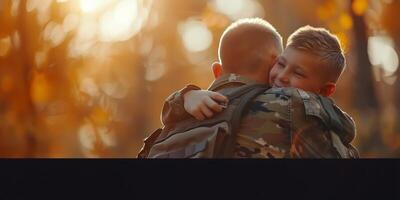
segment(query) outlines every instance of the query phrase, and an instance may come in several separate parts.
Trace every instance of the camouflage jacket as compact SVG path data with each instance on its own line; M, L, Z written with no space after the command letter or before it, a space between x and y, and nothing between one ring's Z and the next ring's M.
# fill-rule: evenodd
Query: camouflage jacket
M318 98L318 95L294 88L271 88L255 98L249 105L248 110L243 115L236 141L235 158L349 158L358 158L358 151L349 143L355 138L355 127L354 122L351 117L342 111L330 100L341 123L340 131L333 132L327 125L329 120L329 116ZM170 125L191 116L184 110L183 103L183 99L181 93L185 88L174 93L167 98L162 111L162 120L165 125ZM228 74L222 76L213 82L208 90L218 91L224 88L256 83L255 81L240 75L232 74Z

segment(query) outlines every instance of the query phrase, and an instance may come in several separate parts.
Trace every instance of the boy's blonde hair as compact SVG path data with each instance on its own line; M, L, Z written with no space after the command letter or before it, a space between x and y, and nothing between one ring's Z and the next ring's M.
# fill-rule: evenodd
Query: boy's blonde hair
M283 46L282 37L270 23L260 18L245 18L236 21L226 28L226 29L222 35L220 41L218 51L219 59L227 71L235 72L244 70L249 71L255 71L265 63L266 56L266 52L276 49L279 54L283 51Z
M318 28L307 25L296 30L288 39L287 43L286 48L292 48L303 51L308 52L321 58L321 62L322 60L328 68L326 71L329 79L329 81L337 82L346 65L345 56L339 41L338 37L329 32L327 29L322 28Z

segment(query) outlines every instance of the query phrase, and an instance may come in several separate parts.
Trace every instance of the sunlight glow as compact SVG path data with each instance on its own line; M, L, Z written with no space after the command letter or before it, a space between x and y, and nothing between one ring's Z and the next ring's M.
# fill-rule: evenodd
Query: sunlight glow
M98 25L95 19L94 18L84 17L84 18L80 20L78 28L76 35L69 44L69 56L75 58L80 56L84 56L88 54L93 46L95 45L96 41L97 32L96 30Z
M108 11L104 13L100 20L100 40L105 42L116 41L123 41L127 40L131 37L141 28L142 24L142 19L140 18L138 0L121 0L113 9Z
M77 29L76 34L71 41L69 45L69 56L74 58L82 56L88 56L89 54L93 54L95 46L101 42L107 43L124 41L128 40L141 30L142 26L149 17L152 5L152 1L131 0L79 0L80 9L86 14L81 15L71 14L65 17L62 26L65 34L76 29Z
M218 10L224 14L228 15L229 16L233 16L240 12L242 8L243 8L245 4L245 0L216 0L215 3Z
M211 6L219 12L228 16L233 21L241 18L256 17L264 17L265 13L263 7L258 1L254 0L214 0L211 4Z
M109 3L113 1L114 0L80 0L80 7L83 12L89 13L97 11L106 7Z
M373 36L368 38L368 54L372 65L381 67L384 71L384 76L390 76L394 74L398 68L399 66L399 58L394 48L394 46L393 42L390 38L382 36Z
M211 46L213 39L212 33L211 32L203 22L191 19L186 20L188 21L179 24L178 29L183 41L183 44L188 51L194 52L198 52L203 51L207 49Z
M96 30L98 25L95 19L91 18L85 18L81 19L77 33L76 38L81 41L87 41L95 39L97 32Z

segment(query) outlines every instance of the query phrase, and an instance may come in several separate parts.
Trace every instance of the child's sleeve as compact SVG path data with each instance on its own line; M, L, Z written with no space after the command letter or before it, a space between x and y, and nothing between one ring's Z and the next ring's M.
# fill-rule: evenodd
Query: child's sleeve
M197 86L193 85L187 85L182 89L171 94L165 101L162 109L161 118L162 122L165 126L174 124L178 122L191 117L191 116L184 108L184 104L183 95L187 92L193 90L200 90L201 88Z

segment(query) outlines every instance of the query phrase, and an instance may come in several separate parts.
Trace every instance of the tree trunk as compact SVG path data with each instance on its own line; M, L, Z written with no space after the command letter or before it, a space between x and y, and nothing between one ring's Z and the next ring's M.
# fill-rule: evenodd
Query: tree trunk
M354 13L351 7L354 0L352 0L350 4L350 11L354 26L354 52L356 56L356 65L354 81L355 88L355 95L353 98L354 107L360 112L358 130L365 131L358 134L362 141L360 148L359 146L361 152L372 153L383 153L384 147L380 132L381 125L380 120L380 109L374 86L375 83L371 64L369 60L367 49L368 45L367 26L364 20L364 16L360 16Z
M29 30L26 30L27 24L27 13L26 8L27 0L21 0L19 10L17 24L20 33L21 41L21 45L19 51L21 59L22 69L22 73L23 79L22 79L24 87L24 91L26 98L27 109L23 115L27 115L26 119L29 127L27 127L26 134L27 146L26 153L25 157L31 157L35 156L35 154L37 147L37 139L35 133L38 129L36 121L37 117L36 118L36 113L33 102L32 102L30 89L31 83L31 75L32 65L29 58L29 50L27 45L28 41L27 35Z

